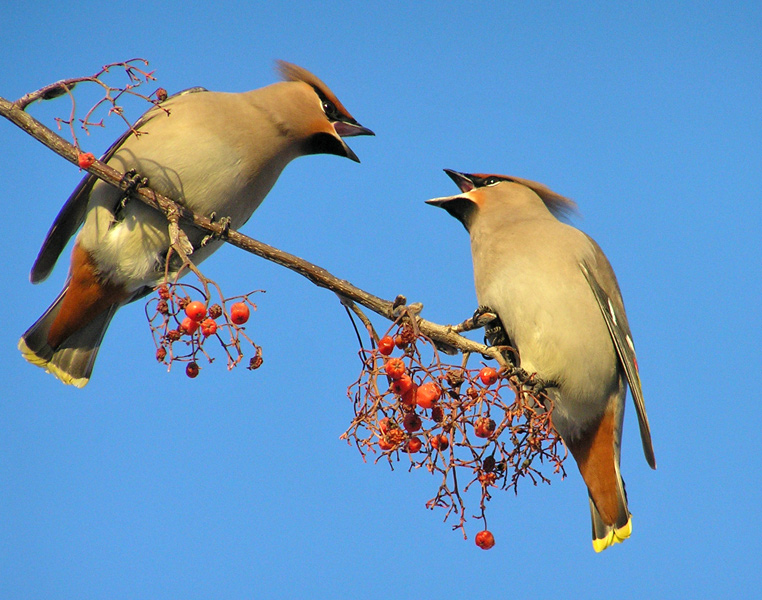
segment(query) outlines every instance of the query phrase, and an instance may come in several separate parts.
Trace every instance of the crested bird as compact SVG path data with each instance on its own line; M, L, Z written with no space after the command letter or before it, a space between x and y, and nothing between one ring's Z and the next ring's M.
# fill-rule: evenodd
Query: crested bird
M102 160L123 173L135 172L149 181L152 189L209 218L227 218L232 229L240 228L257 209L291 159L312 154L332 154L360 161L342 138L374 133L358 123L323 81L301 67L282 61L277 62L283 81L244 93L224 93L195 88L178 93L149 110L107 150ZM126 202L122 191L88 174L72 193L52 225L32 269L30 280L35 284L48 277L65 246L81 226L73 246L68 276L63 290L41 317L24 333L17 345L26 360L47 370L66 383L82 388L89 380L99 347L112 317L120 307L144 296L164 279L164 265L170 244L167 219L160 213L137 200ZM184 231L193 247L192 259L196 266L224 243L218 239L201 245L206 233L185 225Z
M635 404L645 458L653 469L656 465L633 341L616 277L610 263L596 242L580 230L559 220L575 209L575 203L539 183L516 177L482 174L466 174L445 169L462 193L426 201L444 209L463 224L470 236L476 294L479 304L495 312L507 342L517 352L520 367L550 383L546 391L553 403L551 422L571 453L588 488L594 549L597 553L631 536L632 523L620 468L620 449L626 390L628 385Z

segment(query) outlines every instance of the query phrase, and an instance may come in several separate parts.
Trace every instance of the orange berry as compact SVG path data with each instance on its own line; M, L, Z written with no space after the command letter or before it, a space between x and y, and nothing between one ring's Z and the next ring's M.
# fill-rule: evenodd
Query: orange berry
M422 442L416 435L406 442L405 449L408 453L416 453L420 451L422 447Z
M492 548L495 544L495 540L493 535L489 530L484 530L477 533L475 537L475 542L477 546L484 550L488 550Z
M190 317L186 317L181 323L180 327L186 334L191 335L196 331L199 325L198 321L195 320Z
M80 168L85 169L90 167L96 161L95 156L91 153L78 153L78 164Z
M446 450L449 446L449 440L445 434L434 434L430 439L430 444L433 449L442 451Z
M401 358L389 358L386 362L384 367L386 374L394 380L397 380L401 378L406 374L406 370L404 362Z
M441 396L441 390L438 385L432 382L428 382L419 386L416 395L416 401L419 406L424 409L428 409L432 408Z
M206 316L207 311L204 303L198 300L189 302L185 306L185 312L188 317L194 321L199 322L203 320Z
M231 305L230 318L233 323L237 325L241 325L245 324L248 320L250 316L250 310L248 306L243 302L238 302Z
M389 336L384 336L379 340L378 345L378 349L381 354L387 356L391 354L395 347L394 340Z
M392 381L391 388L394 393L398 395L403 395L411 389L415 385L412 379L408 375L404 375L398 379Z
M491 367L484 367L479 373L479 377L484 385L489 386L497 382L498 378L498 374L496 370Z

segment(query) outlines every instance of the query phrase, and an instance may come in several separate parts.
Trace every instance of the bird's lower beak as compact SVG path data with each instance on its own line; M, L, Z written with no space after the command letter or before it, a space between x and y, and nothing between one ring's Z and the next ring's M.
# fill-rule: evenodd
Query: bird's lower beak
M342 121L336 121L333 125L337 134L342 137L348 137L364 135L369 135L373 136L375 135L373 131L358 124L354 124Z

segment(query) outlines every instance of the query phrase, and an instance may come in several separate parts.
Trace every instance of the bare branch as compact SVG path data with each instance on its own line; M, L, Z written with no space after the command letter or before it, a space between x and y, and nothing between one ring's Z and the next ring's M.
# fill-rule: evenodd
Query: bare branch
M287 268L303 276L316 285L332 291L342 298L348 299L391 321L396 321L402 312L406 311L421 334L439 344L455 348L463 353L479 353L494 359L507 368L513 367L498 350L459 335L455 327L435 323L422 318L402 305L395 308L394 303L369 293L333 275L326 270L305 260L227 228L225 224L196 214L146 186L133 190L128 177L97 159L86 171L161 212L171 221L176 218L222 239L231 245ZM80 150L27 114L23 109L29 102L17 104L0 97L0 114L55 152L76 165ZM47 87L56 92L62 86L60 82ZM38 99L46 96L36 93Z

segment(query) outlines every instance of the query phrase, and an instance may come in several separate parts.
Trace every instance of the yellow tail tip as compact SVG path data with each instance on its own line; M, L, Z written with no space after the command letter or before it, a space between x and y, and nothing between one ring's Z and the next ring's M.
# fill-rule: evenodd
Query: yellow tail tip
M612 528L603 538L595 539L592 541L595 552L600 552L617 543L620 543L629 538L632 532L632 519L631 516L623 527L616 529Z
M78 377L74 377L50 362L51 361L40 356L32 350L31 350L22 337L18 344L18 348L21 353L23 358L34 365L43 368L65 384L74 386L78 388L84 387L88 382L90 378Z

